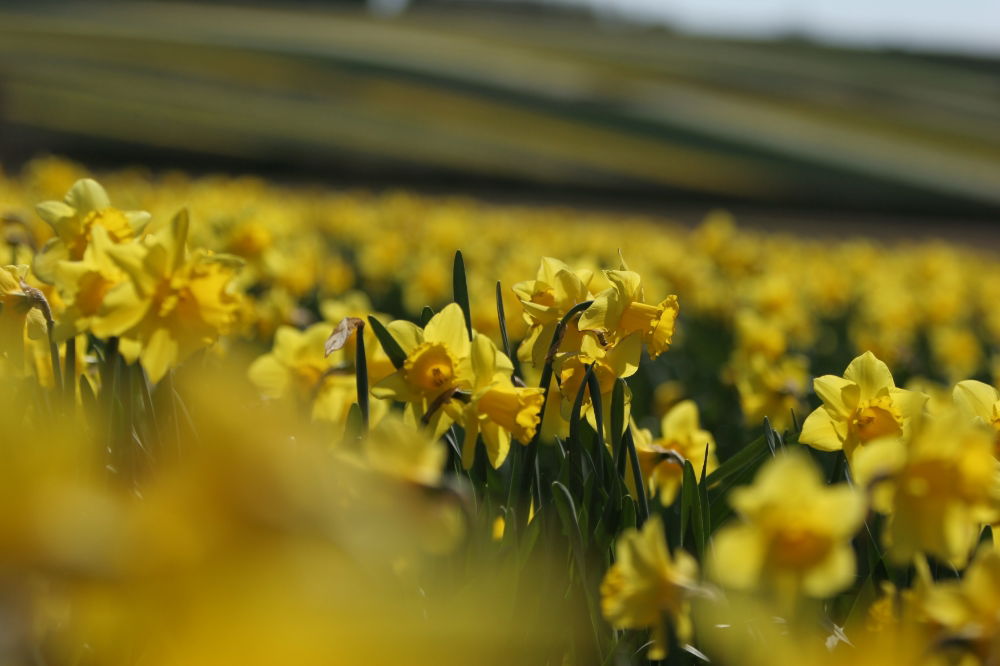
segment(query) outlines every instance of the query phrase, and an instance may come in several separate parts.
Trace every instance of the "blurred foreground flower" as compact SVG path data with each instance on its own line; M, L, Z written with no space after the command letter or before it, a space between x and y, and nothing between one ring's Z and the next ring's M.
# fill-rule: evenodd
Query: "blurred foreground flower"
M648 657L653 660L666 658L669 643L667 631L672 631L682 643L689 642L692 636L690 605L698 584L698 566L693 557L680 548L671 556L668 549L662 523L657 516L649 520L640 531L632 529L624 531L617 541L615 562L607 572L601 586L601 607L604 617L616 627L634 629L651 628L651 644Z
M742 519L742 523L721 527L715 535L711 557L712 573L725 586L742 590L757 589L776 596L779 603L788 610L800 595L818 598L829 597L850 585L857 569L850 541L864 519L865 505L862 496L844 483L829 488L824 482L817 468L803 452L783 452L765 465L758 473L752 486L734 489L729 496L730 503Z

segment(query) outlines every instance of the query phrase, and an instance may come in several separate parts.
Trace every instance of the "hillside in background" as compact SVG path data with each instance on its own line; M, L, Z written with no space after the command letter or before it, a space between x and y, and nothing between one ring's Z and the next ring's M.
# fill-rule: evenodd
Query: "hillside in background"
M57 3L27 6L0 4L0 156L9 166L40 152L61 152L96 162L276 171L352 182L558 190L650 201L744 203L769 206L990 218L1000 210L1000 71L992 62L897 53L852 51L792 42L760 43L693 38L657 29L612 29L568 13L462 9L439 5L419 6L393 19L379 19L351 6L280 8L164 3Z

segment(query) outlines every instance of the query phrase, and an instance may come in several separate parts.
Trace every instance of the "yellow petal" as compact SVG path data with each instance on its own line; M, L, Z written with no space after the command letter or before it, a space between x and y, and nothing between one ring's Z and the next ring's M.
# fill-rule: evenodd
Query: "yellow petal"
M611 306L609 299L612 292L610 290L603 293L594 299L591 305L583 312L578 321L578 328L582 331L606 331L611 329L616 322L610 322L609 314Z
M813 385L816 393L827 408L836 414L845 417L849 416L855 411L859 397L859 390L856 384L850 380L832 375L825 375L814 379Z
M444 343L457 358L463 358L469 356L471 350L471 346L463 312L459 305L452 302L431 318L424 330L424 341L429 342L437 342Z
M178 354L178 342L172 338L167 328L158 328L146 343L140 355L140 361L147 373L151 382L157 383L177 360Z
M765 557L765 549L758 530L748 525L730 525L720 529L713 538L711 561L712 573L715 579L725 586L742 590L755 588L759 580Z
M66 195L66 203L75 210L81 216L92 211L98 211L110 207L111 203L106 191L97 181L87 178L77 180Z
M848 541L834 546L822 561L805 572L802 580L804 592L809 596L816 598L827 598L848 587L853 582L856 572L856 561L854 552Z
M394 320L386 326L388 331L396 341L405 354L409 355L412 351L424 341L424 335L422 329L411 322L403 320Z
M820 450L829 451L837 451L843 449L843 440L836 426L838 422L825 407L821 406L814 410L807 418L803 424L802 430L799 436L799 441Z
M267 354L258 358L253 362L248 370L248 376L252 383L267 396L273 398L280 398L286 394L291 380L289 369L284 364L280 363L273 354Z
M661 428L662 436L666 438L692 434L700 428L698 409L693 400L683 400L672 407L662 419Z
M866 400L876 396L881 392L887 393L889 389L895 387L891 373L885 363L875 357L872 352L868 351L851 361L843 377L859 385L861 400Z
M69 251L65 243L60 238L51 238L35 256L32 262L32 270L37 277L44 282L51 284L55 282L57 270L59 263L69 259Z
M976 380L966 380L957 383L953 391L953 399L956 405L970 416L977 416L989 424L992 419L993 406L1000 398L1000 393L992 386Z
M855 450L851 463L851 470L855 480L862 488L866 488L875 481L892 474L901 468L906 462L907 455L904 443L899 438L884 438L869 442Z
M106 294L99 313L92 321L91 328L94 334L101 338L124 335L144 318L152 302L139 298L132 283L123 283L114 287Z
M56 201L46 201L36 205L35 209L38 215L46 222L56 230L61 221L65 219L72 218L76 215L76 210L64 202Z

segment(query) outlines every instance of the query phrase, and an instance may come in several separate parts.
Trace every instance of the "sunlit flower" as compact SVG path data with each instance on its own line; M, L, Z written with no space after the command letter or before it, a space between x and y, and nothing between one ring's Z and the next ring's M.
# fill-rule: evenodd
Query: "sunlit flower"
M507 457L512 437L523 444L530 443L539 425L544 393L541 388L516 387L510 378L514 368L509 360L486 336L478 335L473 340L472 359L475 382L469 402L464 406L461 423L466 431L462 457L463 464L467 469L474 463L477 437L482 437L491 465L497 469Z
M690 400L684 400L673 406L661 421L661 436L655 439L645 431L635 442L643 477L647 484L647 491L658 495L660 503L666 506L672 504L680 487L684 469L677 459L668 454L675 453L682 459L690 461L699 477L704 467L706 474L711 473L719 466L715 454L715 441L711 433L701 428L696 404Z
M197 250L188 258L185 247L188 231L188 218L184 211L175 217L168 226L136 243L115 245L107 249L108 255L127 276L128 280L114 287L105 295L98 318L92 322L92 331L99 337L118 336L138 344L135 352L122 345L121 350L130 362L137 356L152 382L158 382L169 369L214 342L234 324L238 308L238 299L227 287L240 266L238 260Z
M472 361L472 343L469 338L462 309L452 302L430 319L425 327L421 328L410 322L399 320L391 322L387 328L406 355L403 366L374 385L373 393L376 397L404 402L413 420L427 422L436 434L442 434L451 423L462 418L462 409L456 402L455 394L459 391L469 392L476 385Z
M851 361L843 377L827 375L814 379L814 387L823 404L808 416L798 440L817 449L829 451L843 450L849 462L853 460L857 448L873 440L888 437L908 438L912 423L921 416L927 396L896 387L888 367L869 351Z
M657 304L648 304L644 302L643 290L640 276L635 272L624 270L605 271L605 275L612 286L595 297L593 304L581 315L578 326L583 331L593 331L605 337L607 344L612 345L634 333L640 336L648 351L651 358L655 358L668 349L673 338L675 322L679 311L677 295L670 295Z
M149 219L149 213L134 211L122 211L111 206L110 199L101 185L92 179L80 179L72 186L63 201L49 201L38 204L36 208L38 215L51 226L55 234L35 257L33 269L38 277L47 282L53 282L58 263L65 260L76 261L83 259L93 228L99 226L105 229L110 240L115 243L125 242L133 238Z

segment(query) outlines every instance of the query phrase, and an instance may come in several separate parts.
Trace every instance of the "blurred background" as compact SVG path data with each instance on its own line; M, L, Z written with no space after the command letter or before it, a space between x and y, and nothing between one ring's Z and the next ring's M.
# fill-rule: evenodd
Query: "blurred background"
M0 2L0 161L8 171L41 154L63 154L96 168L136 165L259 174L292 182L466 193L502 200L551 202L650 211L693 221L720 204L752 224L828 230L953 235L992 239L1000 202L1000 3L987 0L928 1L712 0L381 0L316 2Z

